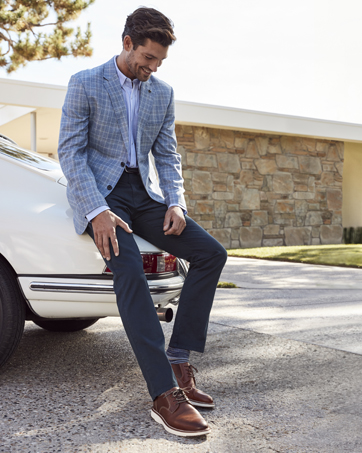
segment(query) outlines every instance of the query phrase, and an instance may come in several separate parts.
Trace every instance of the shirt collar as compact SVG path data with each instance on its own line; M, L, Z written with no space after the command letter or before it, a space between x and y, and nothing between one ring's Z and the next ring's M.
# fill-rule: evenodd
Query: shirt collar
M117 74L120 81L122 88L127 82L127 84L131 89L132 87L132 81L121 72L117 65L116 60L118 56L115 56L114 58L114 62ZM138 88L139 90L141 87L141 83L138 79L134 79L133 82Z

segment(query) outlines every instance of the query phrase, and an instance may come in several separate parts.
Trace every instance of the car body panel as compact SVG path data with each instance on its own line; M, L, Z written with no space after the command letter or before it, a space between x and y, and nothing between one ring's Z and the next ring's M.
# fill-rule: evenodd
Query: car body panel
M88 317L91 310L92 315L100 316L119 316L116 300L116 296L113 290L113 280L70 278L60 278L27 276L18 278L25 297L28 301L34 313L41 317L56 318ZM182 276L176 276L165 279L149 280L148 283L153 301L155 305L162 307L166 306L169 302L180 294L184 280Z

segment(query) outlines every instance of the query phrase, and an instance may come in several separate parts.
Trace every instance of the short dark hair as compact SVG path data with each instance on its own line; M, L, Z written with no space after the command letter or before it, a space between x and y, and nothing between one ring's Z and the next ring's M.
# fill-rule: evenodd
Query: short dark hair
M124 30L122 36L122 42L126 35L130 36L133 44L133 48L136 49L139 45L143 46L146 40L149 39L158 43L165 47L167 47L172 44L176 39L173 29L174 26L170 19L155 9L146 7L140 7L127 17Z

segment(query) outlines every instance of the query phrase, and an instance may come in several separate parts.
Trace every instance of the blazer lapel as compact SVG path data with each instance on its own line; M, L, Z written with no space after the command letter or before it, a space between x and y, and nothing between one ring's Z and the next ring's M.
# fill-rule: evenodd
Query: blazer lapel
M127 112L126 106L124 100L122 89L116 70L114 66L114 62L113 58L105 64L103 76L104 80L104 85L109 95L117 120L119 124L122 136L126 149L128 149L129 143Z
M143 128L149 117L152 107L154 100L154 95L152 87L152 82L150 80L141 83L140 101L138 117L137 138L136 142L137 146L137 149L140 153L141 137Z

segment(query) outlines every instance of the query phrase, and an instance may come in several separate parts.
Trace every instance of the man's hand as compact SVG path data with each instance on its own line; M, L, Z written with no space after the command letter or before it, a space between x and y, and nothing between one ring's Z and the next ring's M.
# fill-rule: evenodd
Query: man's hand
M115 255L118 256L119 254L119 249L118 242L116 234L116 227L118 226L124 229L128 233L132 233L132 231L129 227L127 223L125 222L110 210L107 210L102 212L93 219L92 222L95 243L103 257L110 261L111 257L109 242L110 238Z
M180 235L184 229L186 225L185 217L181 208L177 206L172 206L166 212L163 226L164 234L167 235Z

